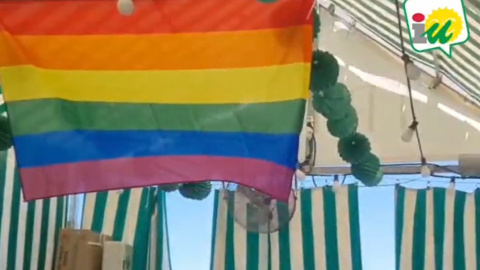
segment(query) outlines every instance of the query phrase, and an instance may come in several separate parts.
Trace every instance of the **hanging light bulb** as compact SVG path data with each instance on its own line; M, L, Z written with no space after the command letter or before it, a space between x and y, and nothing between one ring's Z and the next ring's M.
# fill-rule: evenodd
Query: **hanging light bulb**
M431 171L429 167L426 162L426 160L423 156L421 159L421 165L422 163L421 170L421 176L425 178L431 176Z
M402 59L404 62L407 77L411 80L417 80L419 79L421 75L421 71L414 63L409 57L409 56L405 54L405 55L402 56Z
M452 177L449 184L447 188L447 192L451 194L454 194L455 192L455 178Z
M120 14L125 16L129 16L133 14L135 7L133 1L134 0L117 0L117 8Z
M406 69L407 77L411 80L418 80L421 76L421 72L420 68L415 65L411 60L410 62L406 64Z
M298 169L295 171L295 175L297 179L301 181L305 180L307 176L302 170Z
M340 190L341 185L339 180L338 179L338 175L335 175L334 178L332 189L335 193L338 192L339 188Z
M410 142L412 139L415 132L417 128L419 123L415 120L414 120L402 134L401 136L401 140L404 142Z

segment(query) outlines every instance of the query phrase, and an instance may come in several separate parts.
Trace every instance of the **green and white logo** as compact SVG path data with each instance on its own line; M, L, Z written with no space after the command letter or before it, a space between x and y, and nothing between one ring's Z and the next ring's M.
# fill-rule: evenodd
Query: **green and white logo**
M436 1L414 0L405 0L404 5L404 11L412 47L416 52L425 52L438 49L445 53L448 57L452 57L452 47L458 45L466 43L470 37L468 21L467 20L465 6L463 0L442 0Z

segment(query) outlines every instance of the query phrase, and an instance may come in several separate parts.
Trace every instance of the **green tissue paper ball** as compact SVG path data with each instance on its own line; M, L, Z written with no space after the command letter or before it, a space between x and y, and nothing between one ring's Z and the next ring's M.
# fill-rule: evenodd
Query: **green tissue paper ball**
M337 82L339 74L340 68L338 63L336 59L333 55L329 53L324 51L317 50L313 52L311 67L311 73L310 88L313 93L317 93L322 90L328 88L332 86Z
M4 151L8 149L12 146L13 143L11 130L10 126L10 122L6 116L0 116L0 151Z
M355 133L357 129L358 125L358 119L356 111L352 105L346 108L347 113L342 118L334 119L329 119L327 122L327 128L330 134L335 137L340 138L344 138L349 136Z
M341 138L338 142L338 152L341 158L346 162L353 164L361 162L369 154L371 150L371 146L369 141L367 137L360 133L355 133L347 137Z
M381 163L379 159L375 154L369 153L360 163L352 164L351 167L351 171L353 176L367 186L373 186L378 185L381 181L383 177L383 173L380 167Z
M328 101L336 101L341 100L345 102L351 103L351 96L350 92L348 88L345 84L341 83L335 83L334 85L328 88L322 90L321 93L325 98Z
M312 102L314 110L325 117L327 120L334 119L340 119L344 117L348 112L348 107L350 107L350 101L345 99L337 99L327 100L325 97L318 94L313 94Z
M172 192L178 190L180 186L180 184L162 184L164 185L159 185L158 188L163 191L168 192Z
M179 190L180 193L183 197L194 200L202 200L208 197L212 190L212 186L211 182L206 181L208 182L188 183L182 184Z

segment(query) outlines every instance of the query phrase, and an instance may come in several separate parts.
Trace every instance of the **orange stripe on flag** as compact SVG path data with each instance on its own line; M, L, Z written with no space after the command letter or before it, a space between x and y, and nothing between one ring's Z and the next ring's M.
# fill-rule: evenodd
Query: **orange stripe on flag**
M312 5L312 0L282 0L269 4L264 4L256 0L135 0L135 13L131 16L121 16L116 7L116 0L81 0L69 1L19 0L17 1L0 1L0 29L15 35L81 35L114 34L176 33L249 30L288 27L302 25L308 23L308 13Z
M311 48L312 31L310 26L304 26L282 29L202 34L198 33L167 35L162 34L158 35L72 36L11 36L4 32L0 32L0 66L31 65L47 69L82 70L170 70L256 67L308 62L311 54Z

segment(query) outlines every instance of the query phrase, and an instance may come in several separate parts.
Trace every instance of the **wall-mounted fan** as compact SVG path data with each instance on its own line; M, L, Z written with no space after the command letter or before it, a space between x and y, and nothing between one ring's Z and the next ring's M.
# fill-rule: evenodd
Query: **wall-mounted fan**
M288 202L279 201L270 197L269 195L248 187L238 185L225 191L224 196L224 200L228 207L228 211L233 217L236 222L248 231L252 232L269 233L277 231L288 224L294 214L296 206L296 197L293 191L290 194Z

